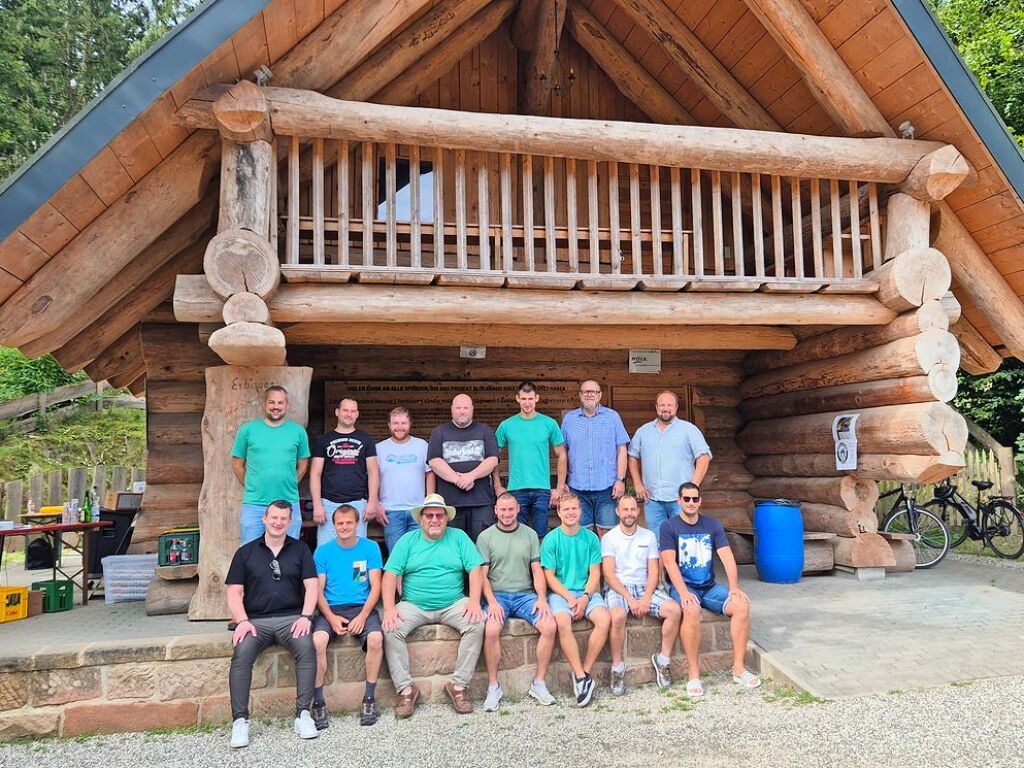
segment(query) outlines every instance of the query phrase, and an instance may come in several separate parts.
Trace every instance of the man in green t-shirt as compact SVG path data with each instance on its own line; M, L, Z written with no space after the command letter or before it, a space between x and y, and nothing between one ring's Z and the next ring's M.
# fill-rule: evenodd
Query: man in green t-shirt
M601 546L597 535L579 525L581 511L579 499L570 491L558 499L558 514L562 524L544 538L541 548L541 565L544 570L550 595L549 603L556 621L560 647L573 672L573 685L577 706L587 706L593 697L595 686L591 671L608 638L610 627L610 615L600 590ZM572 631L572 622L588 618L593 626L587 645L586 656L581 663L579 648Z
M483 592L489 607L485 632L484 649L489 685L484 707L485 711L496 711L503 694L497 675L501 655L500 635L506 619L515 618L531 622L540 634L536 649L537 671L528 694L543 705L551 705L556 701L547 688L545 678L554 647L556 625L548 605L546 581L540 562L540 544L536 532L518 522L519 506L513 494L505 491L498 499L494 509L496 524L484 530L477 539L477 546L483 558Z
M549 510L566 490L567 455L561 430L557 422L536 410L539 397L533 382L525 381L519 384L516 397L521 412L501 422L495 434L499 449L507 449L508 473L507 489L500 486L497 467L495 471L495 488L498 495L507 490L514 494L520 507L519 522L532 526L540 538L547 534ZM550 452L553 448L557 461L556 473L557 479L555 488L551 489L550 470Z
M406 533L398 540L384 568L382 591L385 653L398 700L395 710L395 718L407 718L413 714L420 693L411 676L406 638L417 628L426 624L444 624L455 629L461 636L453 679L445 685L445 690L457 714L470 714L474 709L468 697L468 687L482 647L485 616L480 603L483 575L483 560L467 534L462 530L447 527L457 511L438 494L432 494L410 512L421 528ZM402 600L396 604L398 578L402 579ZM464 595L464 576L469 573L469 597Z
M264 534L263 516L271 502L282 500L291 502L293 510L288 535L297 539L301 532L302 520L299 505L299 483L307 470L310 454L307 434L302 426L286 418L288 407L288 394L284 387L275 384L265 391L263 402L264 418L248 421L239 428L232 449L232 471L244 489L241 508L240 537L241 545L259 538Z

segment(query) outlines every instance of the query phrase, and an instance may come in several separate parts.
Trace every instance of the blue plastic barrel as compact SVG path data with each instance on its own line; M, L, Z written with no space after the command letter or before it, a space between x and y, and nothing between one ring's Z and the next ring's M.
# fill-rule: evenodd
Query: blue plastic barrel
M803 525L799 502L785 499L757 500L755 504L754 521L754 553L756 568L761 581L773 583L797 583L800 579L804 566Z

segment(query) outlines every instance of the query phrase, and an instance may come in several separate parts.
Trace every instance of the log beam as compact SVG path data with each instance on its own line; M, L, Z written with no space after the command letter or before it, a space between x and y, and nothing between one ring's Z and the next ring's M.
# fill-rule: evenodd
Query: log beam
M531 34L524 36L533 40L530 49L520 49L525 60L524 74L522 79L524 87L520 99L520 109L528 114L551 115L551 95L563 87L556 73L556 65L566 12L567 0L543 0L538 3L520 3L518 16L514 26L518 27L525 16L532 16Z
M897 565L895 556L888 542L876 532L865 532L853 537L837 537L831 540L834 554L834 561L836 565L854 568L893 568Z
M934 456L901 455L895 454L858 454L857 477L915 484L927 484L936 483L960 471L964 466L963 452L947 451ZM755 474L797 477L818 477L846 475L847 470L837 470L834 453L820 454L759 455L749 457L746 461L747 468Z
M873 532L877 530L877 516L873 510L848 510L843 507L825 503L802 503L800 508L805 531L832 533L840 537L853 537L862 533Z
M234 228L219 232L208 244L204 256L204 272L209 285L216 294L225 299L239 293L252 293L265 300L273 295L280 283L280 265L277 254L266 238L245 229Z
M136 325L99 353L92 362L85 366L85 371L91 380L98 382L108 379L118 374L132 371L137 372L133 379L137 377L139 371L145 369L140 332L140 326Z
M870 279L878 281L879 288L875 295L883 304L897 311L903 311L919 306L928 301L941 299L951 286L951 273L948 260L939 250L926 247L904 251L869 274Z
M224 93L214 102L212 109L222 137L237 142L271 142L272 134L269 116L269 107L263 92L256 84L247 80L241 80Z
M899 191L921 201L936 201L944 199L963 183L973 169L956 147L947 145L922 158L904 182L898 187Z
M537 290L338 284L283 284L267 303L274 323L364 322L368 316L391 324L423 321L428 312L431 321L445 323L488 323L531 325L541 316L553 325L605 324L610 325L771 325L783 323L872 325L890 322L896 315L873 299L865 296L736 294L666 294L627 292L553 292ZM223 301L208 285L205 276L178 275L173 309L179 322L222 322Z
M771 418L841 410L913 403L951 400L956 390L955 372L950 371L948 387L937 395L928 376L919 376L840 385L778 394L743 401L739 407L741 413L749 420Z
M999 369L1002 363L1002 358L966 318L961 318L951 325L950 330L957 339L961 350L961 368L973 375L980 375L993 372Z
M777 498L794 499L803 502L831 505L853 512L865 513L874 518L874 507L879 497L879 490L876 481L847 475L837 478L756 477L750 484L749 491L756 498ZM808 530L830 530L821 528L808 528Z

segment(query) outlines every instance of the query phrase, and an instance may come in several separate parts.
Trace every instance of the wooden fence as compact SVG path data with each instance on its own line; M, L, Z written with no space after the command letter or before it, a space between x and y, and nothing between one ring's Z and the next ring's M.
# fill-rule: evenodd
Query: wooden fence
M133 482L145 480L145 469L98 465L93 467L78 467L70 469L59 469L33 475L27 478L4 482L0 480L0 519L18 520L25 511L29 500L33 500L36 509L48 505L58 505L73 498L84 499L86 493L95 485L101 501L107 489L122 491L129 490Z
M33 432L43 416L49 421L59 421L70 417L84 409L99 411L106 407L145 408L145 398L125 397L103 397L103 391L109 388L106 382L94 383L90 380L58 388L50 392L34 394L0 403L0 422L11 422L0 426L0 436ZM90 399L83 402L83 398Z

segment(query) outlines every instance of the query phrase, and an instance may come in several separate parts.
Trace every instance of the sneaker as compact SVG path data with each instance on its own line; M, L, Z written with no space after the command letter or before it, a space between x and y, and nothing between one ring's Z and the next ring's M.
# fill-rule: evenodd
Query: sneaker
M329 714L325 702L314 702L311 710L311 714L317 730L323 730L329 727L330 721Z
M540 705L549 706L555 704L556 700L547 688L546 683L542 682L538 683L534 681L529 690L529 696L536 700ZM575 689L575 679L574 681L574 691Z
M241 748L246 747L250 744L249 733L249 721L244 718L239 718L233 721L232 727L231 742L230 744L232 748Z
M654 653L650 659L655 671L657 684L660 689L666 689L670 687L672 683L671 672L670 665L663 665L659 663L658 654Z
M309 710L302 710L299 715L294 721L294 731L301 739L310 739L317 738L319 733L313 719L310 714Z
M360 726L372 726L378 721L378 714L375 700L371 698L369 699L364 699L362 703L362 712L360 722Z
M615 696L622 696L625 692L625 686L624 682L625 674L625 667L621 671L617 671L613 668L610 672L610 692Z
M595 687L594 678L587 672L583 678L578 681L578 686L576 700L577 705L581 707L587 706L593 698ZM574 688L576 682L574 679Z
M474 708L472 703L468 697L468 689L464 688L460 690L456 689L452 682L447 682L443 688L448 697L452 706L456 713L461 714L471 714Z
M503 691L499 684L495 687L489 687L487 693L483 707L485 711L493 712L499 710L500 702L503 696Z

